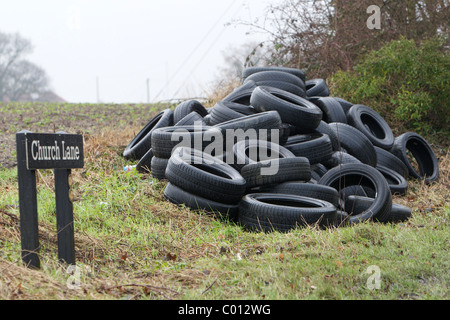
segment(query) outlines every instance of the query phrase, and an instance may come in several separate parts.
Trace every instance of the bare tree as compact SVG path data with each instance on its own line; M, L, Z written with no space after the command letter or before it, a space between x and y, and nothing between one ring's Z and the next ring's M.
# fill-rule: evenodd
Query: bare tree
M30 96L34 94L38 94L46 90L48 85L48 79L44 70L32 63L22 58L32 52L32 46L30 41L17 34L7 34L0 32L0 102L5 100L16 101Z
M448 35L448 21L450 7L449 0L362 0L355 1L345 0L286 0L278 5L272 5L267 8L265 17L256 21L238 21L237 23L246 25L268 34L270 39L265 45L271 52L270 59L265 63L270 64L306 69L309 77L321 77L325 78L337 70L347 70L352 68L357 62L360 56L369 51L378 49L388 42L402 36L419 41L438 35ZM373 4L380 8L381 29L371 29L367 27L367 21L370 16L367 12L367 8Z

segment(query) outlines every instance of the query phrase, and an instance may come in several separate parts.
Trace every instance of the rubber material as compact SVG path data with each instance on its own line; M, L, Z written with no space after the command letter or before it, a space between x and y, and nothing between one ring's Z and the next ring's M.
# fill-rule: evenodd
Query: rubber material
M298 227L303 227L309 225L317 225L320 227L325 227L335 225L336 221L336 207L330 203L322 200L293 195L262 193L248 194L244 196L239 205L239 220L243 227L250 230L268 232L274 231L287 232Z
M211 144L215 137L221 137L222 133L220 129L210 126L180 126L178 127L167 127L154 130L152 134L152 148L154 156L167 159L170 157L175 148L181 144L186 147L197 148L201 149L202 151L210 144Z
M246 182L239 172L238 172L230 166L219 159L206 154L198 150L186 148L177 148L169 160L166 171L166 178L173 184L186 191L217 202L231 204L237 204L245 193L246 187Z
M377 156L373 145L371 141L362 133L357 129L347 124L341 123L330 123L329 126L335 133L339 140L340 146L344 148L348 153L356 158L362 162L371 166L375 167L377 163Z
M284 158L272 160L269 160L248 164L242 167L241 174L246 181L247 189L255 187L264 186L270 184L276 184L288 181L303 180L308 182L311 178L311 171L310 164L307 158L297 157L293 158Z
M199 101L195 100L188 100L181 103L175 108L174 113L174 123L178 122L190 113L194 111L198 113L199 115L203 117L207 115L209 113L206 109Z
M386 180L380 172L371 166L363 164L347 164L330 170L320 179L318 183L332 187L339 191L348 186L357 185L367 186L375 190L376 197L374 203L366 210L356 215L351 215L349 220L353 223L357 223L373 219L376 220L382 221L387 218L392 207L392 196Z
M349 110L347 114L348 123L352 126L356 128L360 131L366 136L367 136L374 146L377 146L387 150L391 149L394 143L394 136L392 131L390 127L386 121L375 111L367 106L361 105L353 105Z
M313 133L309 134L306 134L294 136L289 137L285 145L284 146L294 154L298 157L305 157L309 159L310 164L316 164L326 160L332 156L333 150L331 142L329 136L319 133Z
M305 99L285 91L274 88L266 87L256 87L251 96L250 102L253 107L260 112L273 110L278 112L283 123L287 123L296 126L300 127L307 132L311 132L317 128L322 118L322 111L317 106Z
M173 203L177 205L185 205L189 208L194 211L204 211L210 213L216 214L223 219L227 219L237 222L239 206L235 205L224 204L219 202L210 200L191 193L185 191L181 189L169 182L166 187L164 191L164 198Z
M169 109L165 109L157 115L145 125L143 129L134 137L128 146L124 149L123 155L126 159L137 160L142 158L149 150L152 147L151 138L153 131L159 128L171 126L174 124L173 115L173 110Z
M437 158L433 150L428 142L423 137L416 133L411 132L407 132L395 138L394 145L391 152L399 158L407 166L410 176L417 179L423 179L427 183L433 182L439 180L439 167ZM409 152L417 163L418 167L416 170L409 159L408 154Z

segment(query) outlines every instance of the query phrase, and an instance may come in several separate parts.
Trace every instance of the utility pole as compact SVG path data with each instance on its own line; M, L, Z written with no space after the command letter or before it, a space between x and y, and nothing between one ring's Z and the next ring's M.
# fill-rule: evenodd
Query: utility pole
M97 99L97 103L100 103L99 92L99 78L97 75L96 82L96 89Z
M149 105L150 101L150 80L148 77L146 81L147 85L147 102Z

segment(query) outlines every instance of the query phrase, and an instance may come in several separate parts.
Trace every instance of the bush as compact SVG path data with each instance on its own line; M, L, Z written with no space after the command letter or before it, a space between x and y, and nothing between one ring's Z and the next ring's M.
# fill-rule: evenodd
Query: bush
M450 70L450 59L448 53L444 48L444 40L436 38L416 44L413 40L403 38L399 40L390 42L379 50L371 52L361 59L360 63L351 71L339 71L330 78L330 85L333 95L341 97L353 103L364 104L378 111L383 117L407 130L414 130L423 134L432 134L438 132L449 138L450 112L449 100Z

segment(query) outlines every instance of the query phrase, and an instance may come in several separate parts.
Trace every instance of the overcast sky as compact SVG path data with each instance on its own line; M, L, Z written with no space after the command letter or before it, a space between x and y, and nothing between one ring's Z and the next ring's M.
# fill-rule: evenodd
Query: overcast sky
M201 96L215 78L223 62L223 52L233 46L237 47L252 40L262 40L266 37L262 34L248 33L249 27L233 24L226 26L229 22L238 19L249 21L261 16L269 4L281 3L283 0L157 0L15 0L3 2L0 6L0 31L8 33L17 32L32 42L35 51L26 58L43 68L50 77L52 89L64 99L70 102L91 102L120 103L127 102L134 103L147 102L147 78L149 82L150 101L163 100L176 96L183 98Z

